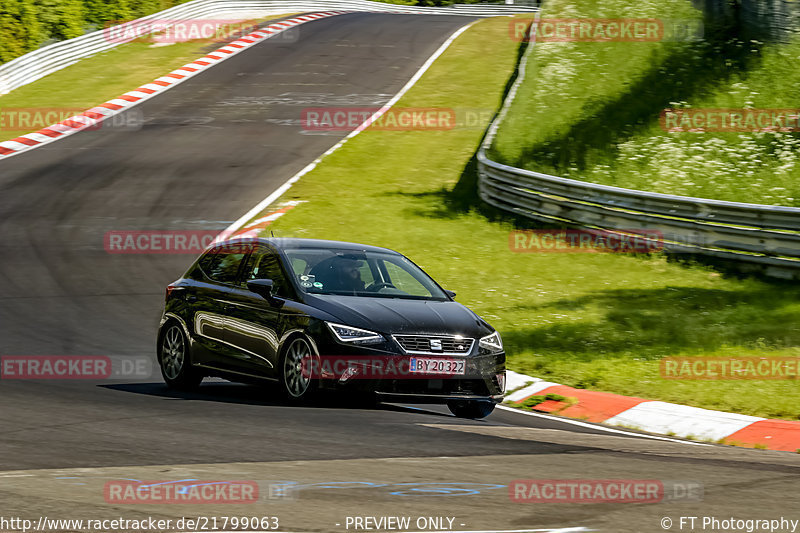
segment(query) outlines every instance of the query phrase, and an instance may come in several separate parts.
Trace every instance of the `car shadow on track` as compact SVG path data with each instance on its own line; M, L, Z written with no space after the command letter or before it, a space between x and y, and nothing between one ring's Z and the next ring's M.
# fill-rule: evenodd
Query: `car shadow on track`
M300 407L312 409L358 409L383 410L421 414L449 418L456 418L451 414L419 407L411 407L395 404L374 403L362 396L324 391L314 400L302 405L294 404L283 397L277 387L260 386L221 381L206 381L193 391L181 391L170 389L162 382L144 383L105 384L97 386L116 391L153 396L171 400L206 401L226 403L282 407Z

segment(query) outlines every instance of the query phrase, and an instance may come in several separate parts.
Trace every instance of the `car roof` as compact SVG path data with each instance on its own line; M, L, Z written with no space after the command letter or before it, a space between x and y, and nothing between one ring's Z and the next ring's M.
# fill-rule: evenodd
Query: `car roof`
M270 238L246 238L250 242L258 242L270 245L280 250L291 249L329 249L359 251L366 251L388 253L396 255L401 255L396 251L386 248L349 242L328 240L299 238L282 238L272 237ZM221 245L242 241L243 237L234 237L216 244Z

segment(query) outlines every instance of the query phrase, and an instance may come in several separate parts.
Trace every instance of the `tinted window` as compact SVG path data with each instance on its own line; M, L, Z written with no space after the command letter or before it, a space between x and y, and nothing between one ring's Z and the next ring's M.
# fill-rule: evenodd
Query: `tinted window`
M241 263L246 254L242 247L238 246L237 247L229 248L224 247L213 249L200 259L198 265L209 278L217 282L229 284L235 283Z
M255 252L251 255L247 265L243 279L242 285L246 287L246 281L254 279L271 279L273 282L273 294L285 298L289 297L287 282L282 270L279 257L272 251L263 247L258 247Z

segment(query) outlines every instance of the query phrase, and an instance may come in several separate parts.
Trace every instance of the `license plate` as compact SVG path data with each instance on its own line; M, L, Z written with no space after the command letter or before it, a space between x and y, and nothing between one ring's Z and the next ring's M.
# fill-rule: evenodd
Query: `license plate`
M424 358L413 357L410 360L410 372L414 373L435 374L461 375L465 374L465 360Z

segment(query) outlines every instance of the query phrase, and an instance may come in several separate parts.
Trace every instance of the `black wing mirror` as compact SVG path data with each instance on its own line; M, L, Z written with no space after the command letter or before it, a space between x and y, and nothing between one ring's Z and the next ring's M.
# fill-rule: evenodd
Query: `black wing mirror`
M456 292L451 290L446 290L445 288L444 292L451 298L454 299L456 296Z
M272 293L273 287L273 281L270 279L253 279L247 281L247 287L250 291L255 293L261 296L270 301L271 301L273 297Z

